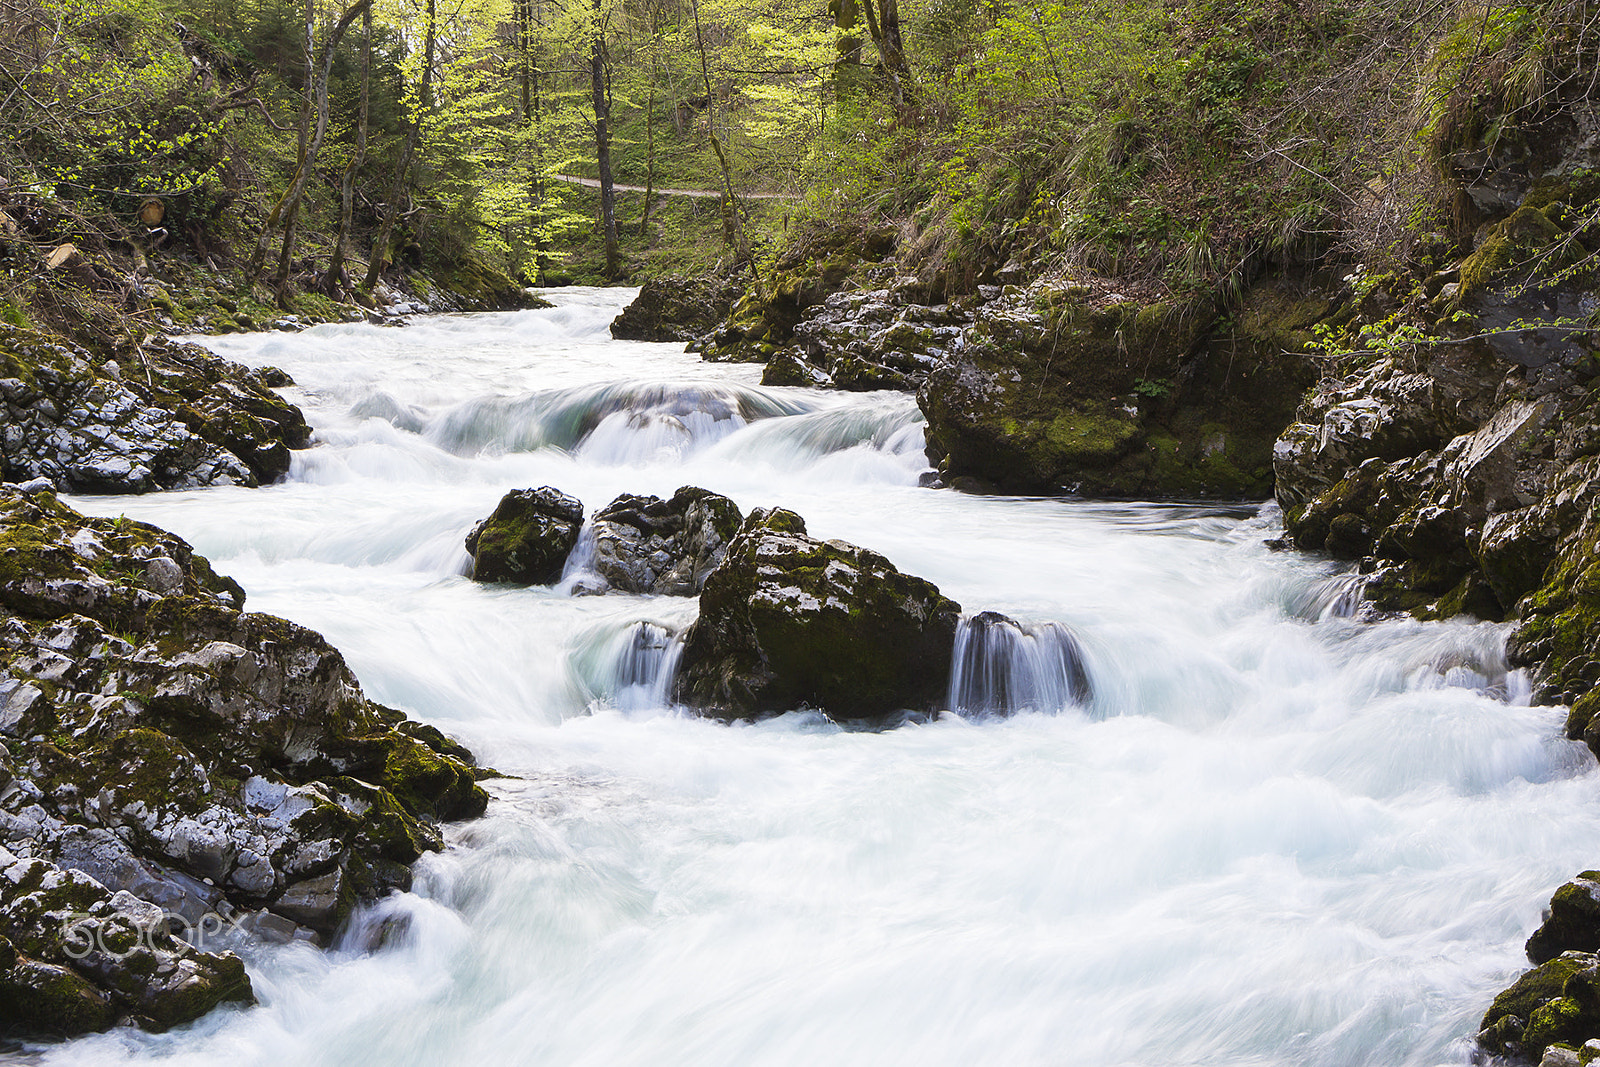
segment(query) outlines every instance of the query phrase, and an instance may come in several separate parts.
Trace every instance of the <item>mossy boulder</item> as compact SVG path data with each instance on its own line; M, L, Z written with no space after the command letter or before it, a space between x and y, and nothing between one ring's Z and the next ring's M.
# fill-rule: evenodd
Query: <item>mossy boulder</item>
M745 291L746 285L737 279L708 275L695 277L676 276L648 279L641 286L638 296L611 322L611 334L615 339L661 342L691 342L710 332L727 317L735 302Z
M1536 964L1546 963L1569 951L1600 952L1600 871L1585 871L1558 889L1553 896L1545 920L1527 941L1526 949L1529 959Z
M752 511L700 595L700 615L687 634L677 684L677 698L707 715L728 720L772 715L803 707L819 708L836 719L889 721L904 711L931 708L945 696L959 607L925 580L901 573L882 555L839 541L819 541L806 535L803 520L791 511Z
M1480 1023L1479 1044L1492 1053L1528 1063L1538 1063L1549 1046L1558 1042L1576 1047L1600 1033L1600 960L1592 953L1570 952L1544 963L1523 975L1514 985L1498 995Z
M965 476L1013 492L1077 491L1089 495L1235 499L1267 496L1272 489L1272 443L1313 376L1308 362L1294 353L1329 302L1314 289L1276 278L1253 289L1243 312L1219 328L1210 302L1135 302L1093 287L1075 286L1011 290L979 310L962 349L936 366L917 395L927 419L928 455L949 480Z
M1483 292L1490 287L1510 269L1527 264L1531 259L1563 236L1562 230L1543 212L1525 204L1492 228L1476 250L1461 263L1461 279L1458 300ZM1582 259L1583 251L1578 248L1575 256ZM1552 263L1550 267L1560 267L1565 263Z
M283 619L242 611L244 592L173 535L138 522L85 518L48 493L0 490L0 768L9 784L0 801L0 846L22 862L60 867L72 894L111 893L115 907L190 923L234 921L257 935L289 939L330 938L357 904L410 886L410 863L444 844L437 822L480 815L488 801L469 753L437 731L365 699L342 657L319 636ZM67 963L90 987L50 969L51 907L26 914L4 906L6 874L0 873L0 933L25 961L0 972L0 1007L39 1013L35 1023L68 1032L101 1026L110 1015L156 1029L184 1021L237 994L230 964L203 980L156 957L144 958L156 987L140 986L110 964L98 969Z
M472 580L482 582L507 582L517 584L550 584L560 579L567 558L578 539L583 523L583 507L580 501L548 486L535 489L513 490L504 496L492 514L473 528L466 540L466 550L473 556Z

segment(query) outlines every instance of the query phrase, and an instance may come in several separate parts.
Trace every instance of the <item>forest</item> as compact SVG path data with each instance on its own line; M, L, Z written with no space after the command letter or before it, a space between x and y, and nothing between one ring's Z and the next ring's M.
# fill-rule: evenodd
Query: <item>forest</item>
M1548 112L1590 76L1594 28L1587 5L1273 0L980 3L763 0L425 3L63 2L5 1L0 52L5 293L12 314L86 298L45 283L62 268L132 312L165 272L197 264L287 308L297 294L352 300L394 266L429 271L468 291L714 270L762 272L810 234L893 226L898 260L962 293L1014 260L1029 276L1085 270L1178 294L1238 292L1267 262L1364 262L1371 271L1468 242L1483 213L1465 193L1473 149L1526 154ZM718 197L662 196L660 189L695 189Z

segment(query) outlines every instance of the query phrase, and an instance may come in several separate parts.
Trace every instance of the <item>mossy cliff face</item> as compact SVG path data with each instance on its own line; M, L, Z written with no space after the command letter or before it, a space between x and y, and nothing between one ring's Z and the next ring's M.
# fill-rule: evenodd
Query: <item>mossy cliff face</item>
M677 686L677 698L708 715L728 720L776 714L803 706L818 708L839 719L889 720L906 709L928 709L945 696L959 608L930 583L902 573L879 554L837 541L822 542L807 536L801 517L779 509L752 512L703 586L699 617L686 636Z
M1110 496L1250 498L1268 495L1272 484L1270 445L1310 379L1309 364L1291 352L1309 335L1303 333L1330 307L1326 297L1302 283L1267 282L1253 290L1239 314L1220 328L1210 303L1141 302L1084 286L1041 285L1008 291L979 309L962 348L935 368L917 395L928 420L928 455L949 482L965 477L1014 493L1071 491Z
M1359 281L1342 328L1354 343L1379 344L1381 352L1348 356L1342 375L1328 380L1309 398L1276 446L1277 492L1289 534L1298 545L1364 561L1368 599L1381 608L1432 617L1465 612L1489 619L1524 618L1512 650L1518 664L1539 669L1543 700L1574 700L1594 678L1583 675L1594 622L1582 607L1579 580L1593 554L1587 490L1600 444L1592 335L1572 326L1599 306L1590 277L1561 274L1573 241L1530 202L1481 231L1477 250L1436 273ZM1423 340L1395 345L1409 331Z
M99 355L25 328L0 324L0 411L6 419L0 438L0 475L15 482L44 477L57 487L79 492L136 492L224 484L255 485L273 481L288 471L290 449L306 447L310 432L299 410L274 394L262 373L222 360L195 346L159 340L137 348L109 349Z
M225 921L262 937L318 939L332 934L355 903L410 884L409 863L443 845L436 822L481 814L487 800L467 753L437 733L366 699L341 657L317 635L285 620L242 611L243 593L176 537L142 523L85 518L57 502L51 493L0 488L0 845L23 861L38 860L192 924ZM130 1006L104 975L76 972L108 999L109 1014L86 1011L54 1029L93 1029L130 1012L136 1021L181 1022L238 991L200 999L185 1007L163 994L165 1008ZM18 986L0 992L0 1014L10 1026L34 1025ZM2 931L23 954L21 925Z

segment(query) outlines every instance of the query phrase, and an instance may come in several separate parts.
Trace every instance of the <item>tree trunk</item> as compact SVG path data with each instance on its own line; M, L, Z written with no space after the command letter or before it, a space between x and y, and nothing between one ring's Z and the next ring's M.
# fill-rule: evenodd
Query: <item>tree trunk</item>
M313 117L309 136L303 139L295 174L288 189L273 210L263 228L247 268L247 276L253 280L259 275L273 231L281 221L292 221L313 171L328 125L328 83L334 54L340 41L352 22L370 7L371 0L358 0L346 10L331 30L325 42L320 63L311 63L314 52L314 8L312 0L307 0L307 46L308 69L307 102ZM280 286L291 253L293 226L287 224L284 249L280 259Z
M893 102L897 110L903 110L906 103L904 81L908 73L898 15L897 0L880 0L883 16L881 22L871 0L860 0L867 21L869 32L878 51L885 74L889 78Z
M437 0L427 0L423 73L419 96L419 114L412 120L390 190L379 232L373 243L367 272L362 288L372 290L388 263L388 248L394 226L398 218L406 180L419 141L424 117L431 108L431 92L436 42Z
M707 98L708 122L711 143L718 160L723 180L723 204L735 244L735 256L740 265L749 265L758 293L762 290L761 280L750 251L743 208L734 192L730 168L724 148L716 132L715 117L715 94L710 83L707 53L698 12L698 0L691 0L702 75Z
M654 149L654 112L656 101L656 90L652 86L647 107L647 170L644 200L639 227L640 238L646 237L647 233L654 192L655 166Z
M605 82L605 58L601 9L601 0L595 0L594 6L596 21L592 43L590 67L595 126L597 161L599 172L601 208L601 222L605 253L605 277L610 281L621 275L620 253L615 215L615 195L610 156L609 107Z
M349 286L344 267L345 249L353 219L354 190L356 175L364 163L367 147L370 108L371 32L371 12L370 5L363 15L363 40L361 93L357 126L355 152L341 179L341 214L339 227L327 273L324 278L323 289L328 296L338 296L348 291Z

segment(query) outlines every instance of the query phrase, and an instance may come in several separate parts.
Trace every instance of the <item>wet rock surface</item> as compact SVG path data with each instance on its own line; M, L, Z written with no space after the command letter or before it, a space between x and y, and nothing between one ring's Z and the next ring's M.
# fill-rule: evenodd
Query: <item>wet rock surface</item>
M481 582L507 582L517 584L551 584L560 579L567 557L578 541L583 522L584 509L580 501L548 486L535 489L513 490L504 496L493 513L470 532L466 540L466 548L473 558L472 579Z
M698 594L712 570L721 562L744 517L730 498L694 487L682 487L667 501L658 497L622 494L594 516L594 568L614 590L633 593L690 596Z
M1315 280L1270 278L1253 288L1225 329L1215 329L1216 310L1204 302L1185 304L1133 298L1087 285L1055 283L1007 287L977 309L963 344L936 366L917 394L927 420L928 455L948 483L968 479L1009 492L1074 492L1111 497L1260 498L1270 494L1272 444L1314 376L1308 361L1296 354L1312 325L1328 313L1332 301Z
M44 477L58 488L75 492L135 493L216 485L255 485L274 480L289 470L289 449L306 447L310 433L299 410L273 394L264 375L218 358L197 347L159 340L115 359L98 360L83 348L21 328L0 325L0 411L5 415L0 437L0 474L14 483Z
M944 699L960 607L923 579L901 573L882 555L839 541L820 541L808 536L801 516L781 509L757 510L746 519L723 559L707 579L700 598L700 615L686 636L677 685L677 699L710 716L729 720L777 714L802 706L818 708L836 719L890 721L905 710L928 709Z
M275 939L323 939L335 932L355 903L410 886L410 863L443 845L437 822L481 814L487 800L467 752L435 731L367 700L340 655L315 633L281 619L242 611L244 593L178 538L137 521L88 519L57 502L51 492L0 488L0 842L19 863L5 871L53 871L84 889L85 912L135 906L195 928L208 922ZM18 983L69 994L73 1009L50 1027L65 1032L100 1028L125 1015L144 1025L170 1025L199 1015L221 1000L248 998L248 986L234 980L236 962L193 960L161 941L157 977L192 970L198 977L138 992L116 975L71 962L72 979L48 970ZM34 920L18 919L4 932L31 967L59 967ZM25 1029L37 1021L19 986L0 998L0 1018Z
M1571 1055L1571 1062L1590 1062L1595 1054L1578 1055L1585 1045L1600 1044L1600 957L1595 954L1600 948L1600 872L1586 871L1554 893L1544 922L1527 941L1528 958L1537 965L1497 997L1480 1022L1479 1044L1491 1053L1524 1063L1543 1063L1553 1056Z
M728 315L734 303L745 290L744 284L736 279L707 276L692 277L668 277L645 280L638 296L611 324L611 334L615 339L660 342L689 342L697 340L716 328Z
M766 385L795 385L856 391L917 389L940 360L950 358L963 344L963 328L972 321L972 314L958 305L923 305L905 302L895 290L884 289L834 293L807 311L793 329L791 344L772 353L761 381Z

